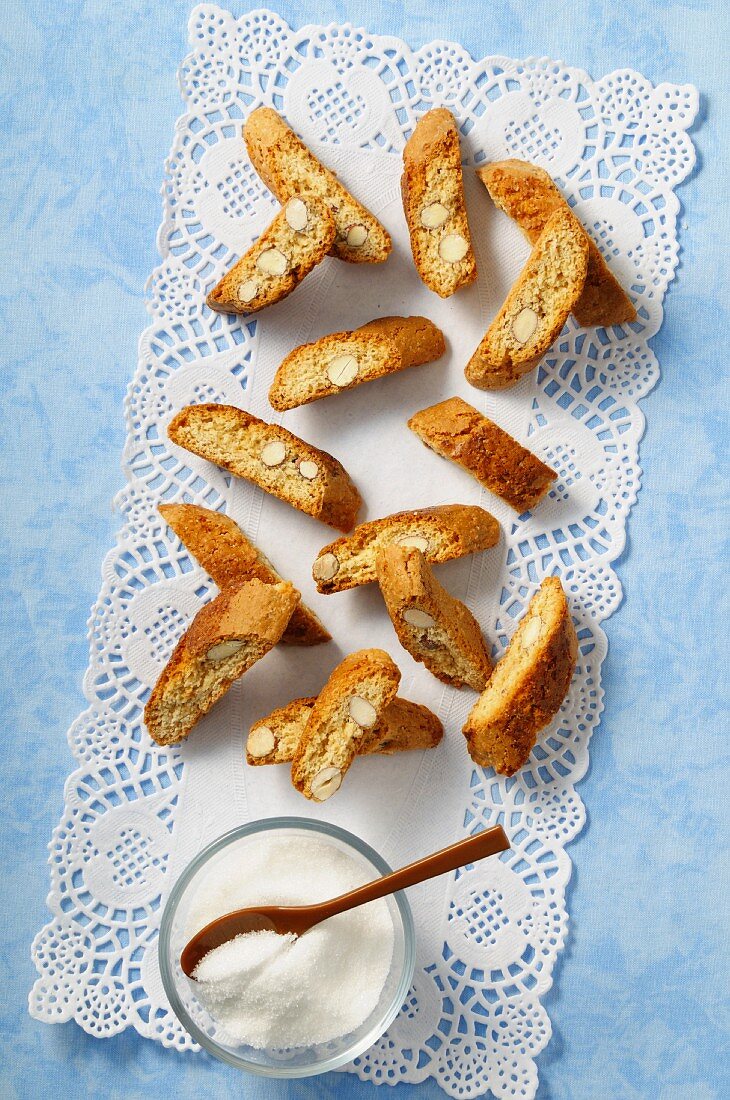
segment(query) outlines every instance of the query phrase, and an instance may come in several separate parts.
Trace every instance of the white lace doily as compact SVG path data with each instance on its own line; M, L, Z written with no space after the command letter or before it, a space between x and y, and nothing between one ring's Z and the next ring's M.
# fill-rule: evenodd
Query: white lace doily
M567 844L581 830L585 812L574 786L587 769L589 739L601 711L600 671L607 644L600 624L619 604L622 590L611 565L624 546L625 524L639 486L638 446L645 421L637 403L658 380L658 365L647 343L662 321L662 300L677 263L675 188L695 164L687 132L698 107L694 88L651 84L634 71L618 71L599 81L555 61L472 58L457 45L437 41L414 53L401 42L344 26L290 28L276 15L263 10L239 18L205 4L190 17L192 51L179 72L185 103L167 165L159 265L149 283L149 315L127 404L126 485L117 500L124 526L103 567L103 585L89 623L90 665L83 685L89 706L68 732L77 767L66 784L64 814L51 842L51 919L32 945L39 976L29 1000L32 1015L47 1022L74 1019L89 1033L106 1037L128 1027L180 1050L195 1048L163 997L156 952L159 919L169 887L190 857L213 837L248 818L287 812L326 817L360 833L395 866L475 829L501 821L513 840L505 856L410 892L418 931L418 962L412 994L387 1035L348 1069L373 1082L420 1081L432 1075L451 1096L533 1097L538 1082L534 1059L550 1038L550 1022L541 1003L566 933ZM521 773L508 781L470 764L459 729L474 695L445 689L400 649L375 592L369 589L317 598L308 571L318 549L333 536L326 528L170 445L164 428L172 412L190 401L229 401L274 420L265 398L273 367L298 342L390 312L425 313L443 327L451 348L445 360L286 415L286 426L340 457L364 493L370 518L400 508L452 500L481 502L503 522L504 541L491 552L442 567L447 585L476 611L498 655L543 575L558 571L569 593L581 640L578 667L568 698ZM399 197L400 152L420 113L443 103L460 119L466 165L514 156L541 163L556 177L639 307L635 325L583 331L571 320L539 369L503 395L469 389L461 370L528 254L527 245L467 170L468 201L480 272L479 284L442 303L421 286L411 265ZM162 750L152 745L141 721L144 702L176 639L213 588L155 512L162 499L190 500L232 513L320 612L336 642L314 650L278 649L246 675L182 747ZM384 222L394 236L394 255L378 269L327 260L291 298L254 319L219 316L205 307L205 292L272 217L274 202L246 159L241 121L259 103L274 105ZM335 799L314 808L291 789L285 769L245 769L242 744L250 721L295 695L313 693L342 653L363 645L383 645L404 669L401 693L437 707L448 729L443 744L431 753L358 761ZM518 517L459 470L429 453L404 425L415 409L457 392L488 413L560 471L556 487L533 515Z

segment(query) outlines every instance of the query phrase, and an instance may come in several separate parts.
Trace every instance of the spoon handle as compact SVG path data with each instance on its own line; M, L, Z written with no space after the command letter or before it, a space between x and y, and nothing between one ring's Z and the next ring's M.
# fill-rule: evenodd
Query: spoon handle
M368 902L372 901L508 849L510 845L503 828L498 825L463 840L337 898L326 904L326 917L322 914L320 921Z

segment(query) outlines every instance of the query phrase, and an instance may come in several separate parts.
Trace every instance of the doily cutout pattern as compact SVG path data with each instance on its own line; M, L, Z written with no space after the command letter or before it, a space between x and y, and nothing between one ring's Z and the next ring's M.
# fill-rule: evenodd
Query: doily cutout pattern
M627 69L593 82L586 73L549 60L473 59L455 43L435 42L415 52L399 41L347 26L291 28L271 11L256 11L237 19L218 7L201 4L190 16L191 51L178 74L185 105L166 166L160 264L148 282L150 325L141 338L138 367L127 397L126 486L115 501L125 521L115 548L104 561L102 589L89 621L90 663L83 687L90 706L69 729L69 743L78 765L66 784L64 815L50 842L50 920L31 948L39 976L29 999L33 1016L52 1023L73 1019L92 1035L110 1036L128 1027L178 1050L197 1049L167 1006L158 971L156 941L173 847L172 832L186 777L179 751L153 749L142 723L144 701L179 633L213 591L211 582L167 531L155 508L161 499L189 500L225 511L232 495L231 479L222 472L190 463L168 446L163 426L173 410L193 401L240 402L255 373L257 322L210 313L205 292L272 216L273 201L248 164L240 134L242 120L258 104L274 105L310 143L398 154L420 115L434 105L447 104L459 119L468 165L513 155L548 167L636 299L637 323L585 332L571 320L533 377L523 384L529 400L528 443L558 470L558 483L537 517L527 514L507 521L498 615L484 624L498 657L543 576L559 572L571 597L580 641L578 668L570 694L521 773L509 780L474 767L462 812L466 834L499 822L508 827L514 847L477 873L468 867L453 877L438 958L420 959L410 995L387 1035L346 1069L376 1083L419 1082L431 1075L451 1097L533 1097L538 1084L535 1057L550 1038L550 1022L541 1003L567 930L565 891L571 870L565 847L579 832L586 816L574 786L588 768L588 742L602 712L600 673L607 643L600 624L621 602L621 587L611 565L624 546L626 521L639 489L638 447L645 423L637 403L656 384L660 370L648 343L661 324L663 298L678 262L676 188L695 164L689 129L699 106L694 87L651 83ZM472 576L469 595L479 616L485 577ZM561 527L560 504L570 497L575 519Z

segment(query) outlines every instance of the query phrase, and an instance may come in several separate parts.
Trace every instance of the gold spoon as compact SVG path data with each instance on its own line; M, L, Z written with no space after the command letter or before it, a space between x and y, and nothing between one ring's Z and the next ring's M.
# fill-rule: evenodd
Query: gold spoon
M289 933L300 935L319 923L333 916L508 849L510 845L502 826L495 826L340 896L318 904L298 906L267 906L243 909L226 914L211 922L194 935L182 951L180 963L184 973L191 978L201 960L212 950L240 935L252 932L273 931L283 935Z

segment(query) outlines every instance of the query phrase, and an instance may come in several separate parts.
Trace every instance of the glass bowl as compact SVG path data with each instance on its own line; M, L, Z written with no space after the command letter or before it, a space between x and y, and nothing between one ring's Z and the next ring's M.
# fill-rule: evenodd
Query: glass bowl
M389 972L376 1008L356 1031L322 1044L285 1050L261 1050L241 1045L230 1045L217 1036L215 1022L196 998L194 981L187 978L180 968L180 955L185 942L188 909L203 874L222 853L230 854L231 846L255 843L256 834L270 831L280 835L314 834L346 853L363 867L369 879L390 873L391 869L380 855L362 840L342 828L320 821L290 817L280 817L261 820L239 827L217 839L195 857L181 875L171 891L162 916L158 949L162 983L172 1008L183 1026L202 1047L224 1062L257 1075L275 1078L297 1078L327 1072L350 1061L366 1050L385 1032L404 1004L411 984L415 961L415 937L411 910L404 893L399 892L386 898L394 929L393 953Z

